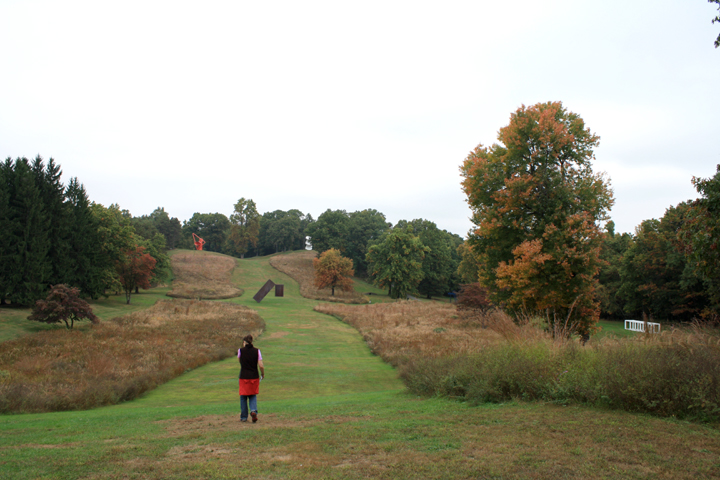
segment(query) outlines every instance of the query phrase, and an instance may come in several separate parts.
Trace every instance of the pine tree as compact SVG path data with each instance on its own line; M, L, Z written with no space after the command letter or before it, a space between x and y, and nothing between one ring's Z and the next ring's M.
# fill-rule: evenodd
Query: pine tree
M10 243L7 282L8 296L14 303L29 305L45 296L52 269L49 258L48 219L44 210L41 193L37 186L33 170L26 157L15 160L10 193L10 220L9 225L12 230L9 236Z

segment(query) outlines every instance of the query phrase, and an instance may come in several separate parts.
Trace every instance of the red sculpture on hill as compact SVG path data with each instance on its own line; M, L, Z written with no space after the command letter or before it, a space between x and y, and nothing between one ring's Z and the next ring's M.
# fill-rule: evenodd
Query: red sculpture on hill
M196 249L202 251L205 241L194 233L192 233L193 238Z

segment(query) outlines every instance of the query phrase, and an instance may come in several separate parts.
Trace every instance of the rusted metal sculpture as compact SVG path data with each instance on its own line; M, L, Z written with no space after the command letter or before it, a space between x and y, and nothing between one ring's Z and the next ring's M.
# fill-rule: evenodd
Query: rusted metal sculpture
M260 303L267 294L274 288L275 284L270 280L268 280L263 286L256 294L253 298L256 302Z
M203 246L205 242L204 240L194 233L192 233L193 238L195 247L197 248L195 249L201 251L203 250Z
M260 303L269 292L274 289L276 297L284 297L284 285L280 284L276 284L269 279L263 286L256 294L253 298L256 302Z

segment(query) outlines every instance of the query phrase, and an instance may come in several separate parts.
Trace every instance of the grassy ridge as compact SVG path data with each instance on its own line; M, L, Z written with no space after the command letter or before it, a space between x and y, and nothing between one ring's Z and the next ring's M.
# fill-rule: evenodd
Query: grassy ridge
M241 260L241 286L247 294L230 302L257 308L268 327L257 343L265 358L267 379L261 383L259 424L240 424L237 397L237 361L230 359L198 368L129 403L82 412L0 416L0 477L24 479L45 478L315 478L682 478L692 479L720 477L720 436L716 428L625 413L533 403L509 403L476 407L437 398L422 400L406 393L394 370L371 353L356 330L330 317L311 311L315 303L301 297L296 284L270 267L265 258ZM268 278L285 285L285 298L266 297L260 305L250 298Z

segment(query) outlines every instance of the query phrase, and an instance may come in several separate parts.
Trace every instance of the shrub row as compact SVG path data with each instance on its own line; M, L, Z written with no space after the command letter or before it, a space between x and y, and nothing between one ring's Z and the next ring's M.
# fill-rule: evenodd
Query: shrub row
M561 403L580 403L646 413L664 417L670 416L707 422L720 420L720 345L712 341L693 343L641 339L634 341L610 341L583 347L574 342L557 343L550 340L538 340L494 345L472 354L437 358L413 357L401 367L401 375L411 391L423 395L438 395L464 399L474 403L506 401L512 399L538 400Z

